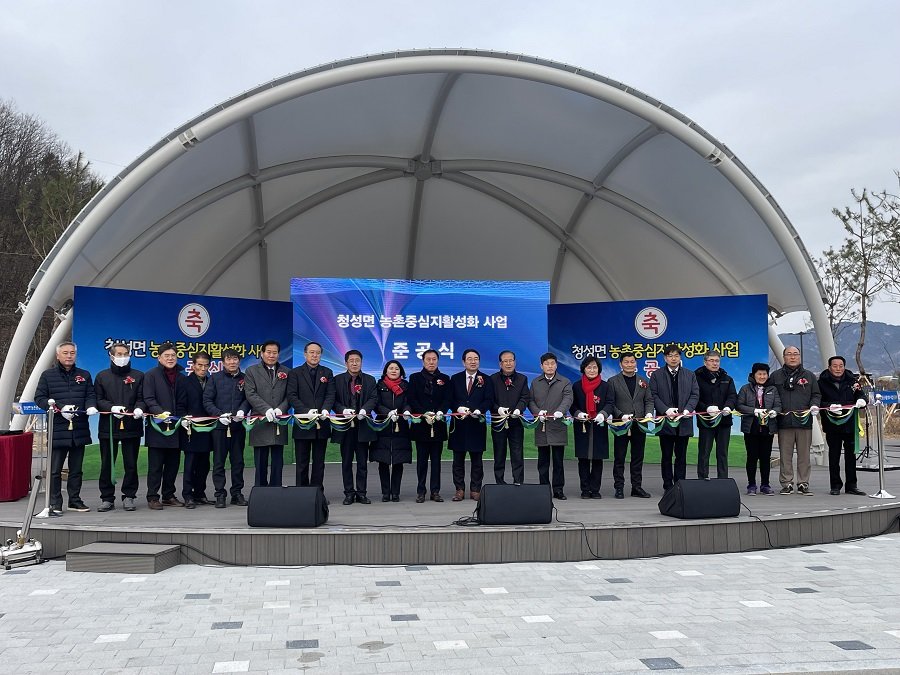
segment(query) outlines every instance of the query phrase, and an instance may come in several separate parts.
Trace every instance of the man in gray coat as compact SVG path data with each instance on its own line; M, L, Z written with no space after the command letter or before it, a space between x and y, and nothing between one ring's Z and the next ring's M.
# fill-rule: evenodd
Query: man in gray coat
M551 484L554 498L562 500L567 499L563 491L565 482L563 459L568 438L568 429L563 420L566 411L571 407L573 400L572 382L557 373L557 357L552 353L545 353L541 358L542 375L534 379L531 386L529 408L539 423L535 427L535 444L538 450L538 465L539 483L544 484ZM552 484L550 478L551 456L553 469Z
M653 402L648 383L644 378L637 374L637 360L632 352L622 352L619 359L621 372L609 379L614 398L614 417L624 422L631 421L636 417L640 419L653 416ZM631 497L650 498L650 494L642 488L642 472L646 434L633 422L626 435L614 436L614 457L613 470L615 498L624 499L624 473L625 457L630 443L631 448L630 471Z
M812 417L818 415L821 396L817 377L810 371L802 366L800 351L796 346L787 346L783 352L784 365L770 376L769 383L776 387L782 404L783 415L778 422L778 442L780 454L780 480L782 487L780 494L789 496L793 491L794 487L793 454L796 447L797 461L797 492L802 495L812 495L809 486L810 470L810 450L812 438ZM809 415L801 414L808 409ZM800 413L797 417L793 412Z
M659 435L661 453L661 469L664 491L670 490L675 481L686 479L686 453L689 440L693 435L693 418L688 415L695 412L699 399L699 386L694 372L681 366L681 348L676 343L664 346L664 355L666 366L653 372L650 379L650 388L657 414L662 415L673 421L680 415L685 415L674 428L665 420ZM673 452L674 454L674 474L673 471Z
M279 363L280 345L277 341L269 340L262 345L261 362L246 369L244 389L247 401L251 407L251 415L266 417L255 421L250 431L249 440L254 449L255 469L255 486L269 486L278 487L282 486L283 456L284 445L288 442L288 431L277 423L277 419L287 411L288 407L286 392L289 368ZM267 470L271 459L271 473Z

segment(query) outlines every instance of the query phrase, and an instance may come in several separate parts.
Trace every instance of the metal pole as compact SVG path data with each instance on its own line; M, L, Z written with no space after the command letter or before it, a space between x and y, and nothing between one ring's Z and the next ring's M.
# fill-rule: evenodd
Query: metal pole
M892 499L895 497L886 491L885 487L884 472L884 442L883 433L884 421L882 413L883 407L881 398L881 394L876 393L874 403L876 448L878 453L879 465L879 491L875 494L869 496L878 499Z
M37 518L46 518L50 517L50 487L51 483L50 470L53 435L54 418L55 412L54 410L55 404L51 403L48 411L47 428L46 439L47 437L46 455L42 454L41 461L41 474L47 479L42 482L45 493L44 509L38 514L34 516Z

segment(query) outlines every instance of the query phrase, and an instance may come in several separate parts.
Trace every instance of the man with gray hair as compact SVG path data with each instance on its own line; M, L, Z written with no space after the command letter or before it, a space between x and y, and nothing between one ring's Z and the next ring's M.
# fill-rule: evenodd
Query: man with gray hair
M35 391L35 401L38 406L48 411L52 405L57 412L54 418L53 435L50 463L50 515L62 516L61 471L67 459L69 472L67 481L68 503L69 510L84 512L90 511L80 496L83 474L82 470L85 446L91 442L91 435L87 417L98 413L95 389L89 372L75 366L77 348L75 344L67 341L59 344L56 349L56 364L41 374Z
M728 478L728 450L733 420L732 412L737 403L737 394L734 380L721 366L721 355L716 351L707 351L704 357L704 364L695 370L699 391L699 401L695 411L715 416L712 420L698 419L698 455L697 474L700 479L709 479L709 461L713 446L715 446L716 466L716 478Z

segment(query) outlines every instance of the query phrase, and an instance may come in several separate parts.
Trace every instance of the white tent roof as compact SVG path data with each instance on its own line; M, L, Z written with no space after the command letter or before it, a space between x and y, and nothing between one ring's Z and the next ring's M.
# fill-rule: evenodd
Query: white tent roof
M677 111L625 85L574 67L513 54L460 50L439 50L381 54L330 64L281 78L226 101L172 132L109 183L69 227L30 284L28 309L19 327L31 339L39 310L67 305L75 284L285 300L291 277L346 276L396 278L551 279L553 302L765 293L776 313L810 309L819 328L824 320L819 284L799 237L775 201L731 151Z

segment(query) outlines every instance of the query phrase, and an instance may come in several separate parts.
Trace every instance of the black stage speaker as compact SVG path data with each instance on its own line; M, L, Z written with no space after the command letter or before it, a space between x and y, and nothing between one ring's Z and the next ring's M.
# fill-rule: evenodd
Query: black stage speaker
M550 484L534 484L512 485L488 484L483 485L477 507L477 517L480 524L493 525L547 524L551 522L553 505Z
M730 517L735 517L739 515L741 505L739 490L733 478L704 480L700 479L680 480L660 499L658 506L661 514L682 519L700 519Z
M249 527L290 528L317 527L328 521L329 510L322 489L318 487L253 487L250 494L247 518Z

